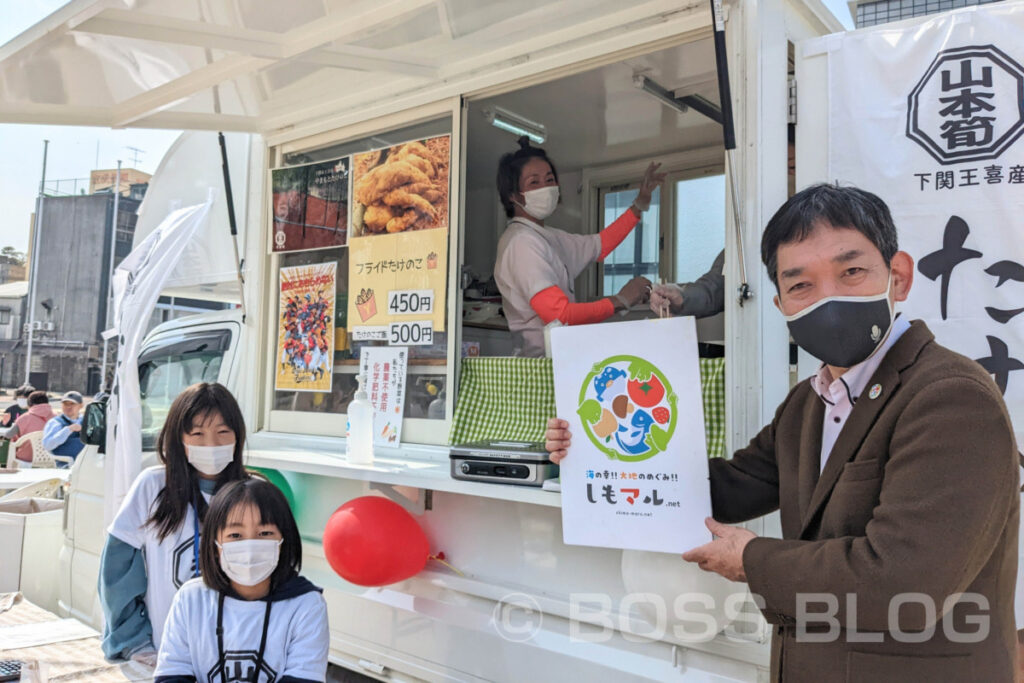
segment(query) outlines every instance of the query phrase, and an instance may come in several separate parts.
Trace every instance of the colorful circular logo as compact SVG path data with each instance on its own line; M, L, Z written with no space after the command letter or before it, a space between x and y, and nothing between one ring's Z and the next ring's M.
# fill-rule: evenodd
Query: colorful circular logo
M656 366L639 357L619 354L595 365L584 381L580 394L578 412L587 435L595 446L610 458L630 462L646 460L667 449L677 423L677 398L665 376Z

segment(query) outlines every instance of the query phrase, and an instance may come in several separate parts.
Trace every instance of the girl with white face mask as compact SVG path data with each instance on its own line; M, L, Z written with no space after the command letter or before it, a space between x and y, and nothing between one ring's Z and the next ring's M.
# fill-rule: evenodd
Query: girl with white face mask
M266 683L322 683L326 677L329 637L326 605L320 589L298 574L301 567L301 541L297 527L284 495L272 484L256 477L226 485L212 500L203 527L200 555L202 577L188 581L176 595L168 619L155 673L156 683L173 683L189 681Z
M593 302L577 303L573 286L575 280L588 265L605 259L633 230L650 204L653 191L666 176L657 172L660 164L650 163L643 177L637 196L630 208L598 234L576 234L550 227L545 222L557 208L560 195L557 172L543 149L531 147L528 138L522 137L518 151L504 155L499 163L497 182L499 195L509 221L498 245L494 275L503 300L503 308L511 331L515 334L520 356L544 356L543 328L555 320L567 325L603 322L616 312L644 302L650 293L651 281L636 276L616 294Z
M131 659L154 666L168 610L177 590L200 572L200 528L212 495L224 485L247 476L241 462L246 432L240 408L231 393L220 384L198 383L187 388L173 401L155 448L162 464L145 470L135 480L108 531L100 566L99 597L106 617L102 644L105 656L112 661Z

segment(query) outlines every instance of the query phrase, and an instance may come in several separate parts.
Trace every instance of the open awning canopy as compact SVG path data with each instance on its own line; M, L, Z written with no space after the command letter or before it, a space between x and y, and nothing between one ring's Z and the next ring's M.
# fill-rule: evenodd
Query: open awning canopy
M710 12L707 0L431 0L74 0L0 48L0 122L239 131L292 138L310 121L327 118L356 120L488 86L488 75L522 66L558 65L560 55L586 60L588 46L602 45L606 53L620 44L677 39L680 34L710 35Z

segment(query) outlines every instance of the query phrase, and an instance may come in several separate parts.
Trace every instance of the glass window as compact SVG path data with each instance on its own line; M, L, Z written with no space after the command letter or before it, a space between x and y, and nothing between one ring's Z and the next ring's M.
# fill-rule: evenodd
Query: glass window
M653 193L650 209L643 214L642 221L618 247L605 259L603 267L603 293L613 295L634 277L643 276L653 281L657 280L659 274L660 252L660 187ZM638 192L638 187L616 186L600 193L603 221L602 228L608 225L629 209Z
M226 330L211 332L197 332L162 341L144 350L139 359L139 374L142 416L143 451L149 451L155 448L156 439L163 425L171 405L183 389L197 382L218 382L224 354L230 346L231 332Z
M318 413L345 413L355 393L360 351L369 346L387 346L387 341L354 341L348 316L349 302L349 250L347 245L335 248L283 253L278 255L271 279L277 283L279 268L336 262L336 289L335 310L332 317L335 327L331 388L329 392L309 391L274 391L272 410ZM448 333L433 331L432 344L410 346L405 396L405 418L444 420L447 394ZM285 155L283 166L297 165L339 158L450 134L452 129L450 117L327 147ZM276 339L272 339L270 355L276 355ZM345 423L340 421L337 432L344 433ZM279 312L279 302L272 302L272 309ZM386 299L377 302L378 306L387 306ZM448 231L458 228L449 222ZM448 187L449 203L452 194Z
M11 308L0 308L0 325L5 325L10 323L11 319Z
M715 259L724 248L725 236L725 179L723 174L679 180L675 183L675 226L676 246L674 282L693 282L710 269Z

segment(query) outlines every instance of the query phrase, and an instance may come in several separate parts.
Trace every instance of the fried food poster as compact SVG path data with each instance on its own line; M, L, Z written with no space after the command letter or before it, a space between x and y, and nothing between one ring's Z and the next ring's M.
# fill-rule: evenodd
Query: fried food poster
M711 540L703 520L712 514L695 324L692 317L553 328L551 335L557 413L570 424L572 442L568 456L561 464L563 540L567 544L680 553Z
M445 326L450 179L450 136L444 135L353 156L353 177L352 228L349 241L349 326L357 333L359 327L381 329L395 322L419 320L431 322L434 330L443 331Z
M348 231L349 197L349 158L272 170L271 175L273 202L273 215L272 248L275 253L335 247L346 244Z
M278 338L275 389L281 391L304 391L331 392L335 327L333 317L335 309L337 262L280 268Z

